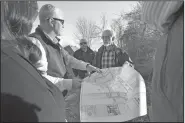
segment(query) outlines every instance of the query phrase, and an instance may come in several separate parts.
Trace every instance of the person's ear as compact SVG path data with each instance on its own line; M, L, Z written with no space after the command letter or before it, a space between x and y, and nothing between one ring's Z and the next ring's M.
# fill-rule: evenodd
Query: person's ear
M51 17L48 21L49 21L49 25L52 27L54 27L54 21Z
M112 41L114 41L115 37L112 37Z

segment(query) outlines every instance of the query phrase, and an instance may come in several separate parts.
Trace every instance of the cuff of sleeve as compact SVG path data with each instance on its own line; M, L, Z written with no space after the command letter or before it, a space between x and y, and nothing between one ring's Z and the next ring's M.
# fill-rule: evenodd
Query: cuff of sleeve
M72 88L72 79L64 79L63 82L63 87L68 90L71 90Z
M63 83L63 79L59 78L55 81L54 85L55 84L60 90L61 91L63 92L65 89Z
M79 70L87 70L86 67L87 69L87 65L90 63L84 62L80 60L82 64L82 68Z
M67 79L59 78L57 82L54 84L62 91L66 90L64 89L71 90L72 88L72 79Z
M87 63L86 66L86 71L87 69L87 68L90 64L91 63Z

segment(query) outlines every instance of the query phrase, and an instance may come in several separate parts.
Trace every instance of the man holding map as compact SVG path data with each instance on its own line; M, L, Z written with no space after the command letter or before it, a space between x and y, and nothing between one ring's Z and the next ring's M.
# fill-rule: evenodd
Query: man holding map
M95 59L95 66L102 69L103 68L115 67L122 66L125 62L126 61L130 62L131 64L132 62L127 53L125 52L121 52L123 51L119 48L113 43L114 39L113 32L110 30L104 30L102 34L103 45L99 48Z

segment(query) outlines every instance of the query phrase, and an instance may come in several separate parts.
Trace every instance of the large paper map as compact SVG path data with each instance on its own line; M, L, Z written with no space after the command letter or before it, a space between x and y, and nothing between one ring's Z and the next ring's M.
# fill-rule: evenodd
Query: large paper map
M133 119L134 118L145 115L147 114L146 93L146 89L145 85L144 80L140 74L132 67L127 63L121 67L102 69L103 73L101 74L95 73L90 76L92 77L89 77L85 78L81 88L80 103L80 121L83 122L121 122Z

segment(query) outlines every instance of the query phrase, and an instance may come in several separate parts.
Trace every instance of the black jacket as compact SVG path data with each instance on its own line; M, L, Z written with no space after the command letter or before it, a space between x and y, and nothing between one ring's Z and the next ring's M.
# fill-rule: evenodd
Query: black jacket
M92 64L92 63L94 59L95 55L94 51L92 51L88 46L87 51L88 52L85 52L81 49L77 49L79 50L75 51L74 56L76 59L81 60L88 63ZM76 77L77 76L78 76L83 79L84 78L86 73L88 72L86 71L73 69L73 71Z
M37 71L31 64L31 63L19 55L13 50L11 50L15 48L10 47L2 48L2 46L1 47L1 121L24 122L22 121L29 122L43 122L47 121L54 122L65 122L65 104L64 99L61 92L55 85L48 81L43 79L42 77ZM2 45L2 41L1 40L1 45Z

